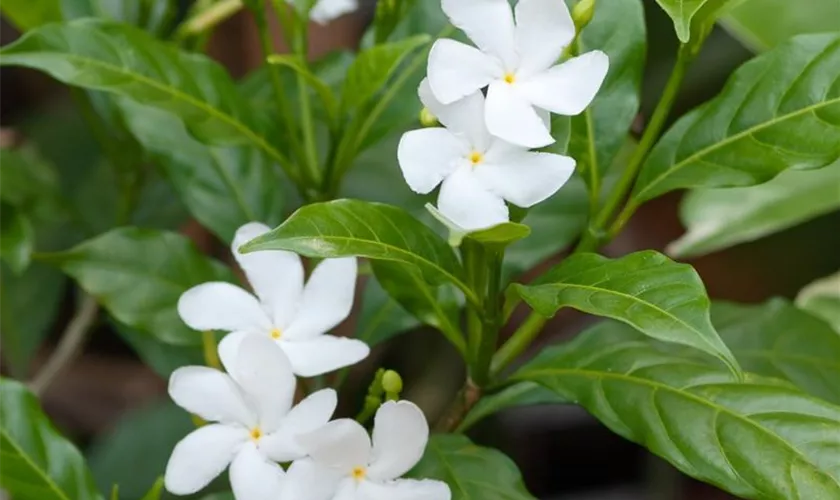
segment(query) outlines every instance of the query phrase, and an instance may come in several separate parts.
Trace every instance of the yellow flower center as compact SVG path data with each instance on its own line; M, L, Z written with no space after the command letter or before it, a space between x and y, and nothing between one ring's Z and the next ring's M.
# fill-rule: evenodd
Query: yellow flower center
M483 154L480 153L476 151L474 151L470 154L469 159L473 165L474 166L482 162L483 160Z
M516 80L516 76L512 73L506 73L504 77L504 81L509 84L513 84Z
M365 479L366 475L366 468L364 467L358 466L352 469L351 476L357 481L361 481Z
M262 433L260 428L256 427L257 428L253 428L250 432L250 436L252 440L257 441L262 437Z
M279 328L275 328L271 330L270 334L273 339L278 340L282 337L282 332Z

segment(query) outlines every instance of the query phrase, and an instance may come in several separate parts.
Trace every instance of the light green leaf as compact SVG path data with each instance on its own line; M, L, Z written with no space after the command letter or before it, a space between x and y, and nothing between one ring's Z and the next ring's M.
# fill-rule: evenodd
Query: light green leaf
M59 2L61 0L3 0L0 10L16 27L22 31L26 31L48 23L61 21L62 17Z
M680 217L688 232L668 246L668 253L681 258L698 256L741 243L755 240L840 208L840 160L832 165L815 171L784 171L777 177L763 184L750 187L691 191L681 204Z
M94 17L117 21L142 28L160 36L167 34L172 27L173 22L178 11L178 0L134 0L130 1L120 0L60 0L63 14L65 20Z
M404 309L398 302L391 298L378 282L374 279L368 279L363 293L361 310L357 323L355 338L363 341L372 347L420 325L419 321Z
M507 222L484 230L468 233L466 237L484 245L503 248L517 241L527 238L531 233L531 228L526 225L512 222Z
M8 264L12 271L19 274L24 271L29 264L34 245L35 234L30 219L23 213L14 207L3 204L2 210L0 210L0 257Z
M210 281L235 281L231 270L204 255L183 235L162 231L127 227L116 229L81 244L67 251L44 255L43 260L55 265L78 282L83 289L98 300L117 320L167 343L182 345L201 344L201 334L184 325L177 313L177 302L181 294L193 286Z
M521 475L514 462L502 453L493 449L480 447L474 444L464 435L432 435L426 448L424 456L407 476L419 479L435 479L446 482L450 487L452 494L452 500L536 500L525 488Z
M362 51L348 69L342 91L342 109L348 111L354 110L364 104L379 92L404 59L416 49L428 43L432 38L428 35L416 35L416 36L395 42L378 45Z
M358 256L376 260L395 261L417 266L426 281L435 285L450 282L462 289L469 297L472 293L461 278L462 269L452 249L430 229L402 209L393 206L356 200L338 200L331 202L307 205L298 210L276 229L244 245L241 249L246 252L262 250L281 250L292 251L308 257L327 258Z
M614 432L644 446L688 475L720 487L740 497L766 500L840 498L840 408L802 393L786 385L754 376L741 382L731 373L713 365L663 353L637 332L620 324L606 322L586 332L568 344L547 349L515 374L513 379L540 383L568 402L580 404Z
M721 18L721 23L729 33L755 51L763 51L768 50L785 41L794 35L835 31L840 30L840 3L836 0L747 0L737 4Z
M3 466L0 470L0 486L16 500L102 500L79 451L67 440L59 434L43 413L36 398L20 383L7 379L0 379L0 448L3 454Z
M677 263L654 251L642 251L616 259L609 259L596 254L578 254L567 259L536 280L533 285L514 285L515 289L529 305L542 315L553 316L561 307L571 307L586 313L619 320L658 340L690 346L715 356L737 373L738 364L713 327L710 318L710 302L701 279L691 266Z
M515 407L536 405L565 403L565 401L552 391L534 382L518 382L495 394L482 397L464 419L458 428L458 432L464 432L483 419L502 410Z
M283 207L284 199L280 177L269 159L258 151L248 147L215 147L203 145L191 137L181 121L166 112L126 100L122 104L129 128L146 149L151 152L167 178L194 217L224 241L231 241L236 230L244 224L255 220L274 226L283 220Z
M634 190L631 202L638 204L675 189L747 186L766 182L787 169L806 169L826 166L840 158L840 88L837 69L840 64L840 34L824 34L800 36L744 65L736 71L718 97L678 121L653 150L642 169Z
M829 322L838 333L840 333L840 271L830 276L821 279L814 282L802 289L796 299L797 306Z
M92 90L99 90L124 96L152 107L160 108L180 117L193 135L208 143L249 145L260 150L279 163L287 163L286 158L266 136L266 124L256 118L224 69L206 56L180 51L135 28L88 19L83 19L64 24L48 25L28 33L16 42L0 50L0 65L24 66L40 70L67 84Z
M696 33L698 27L712 20L719 10L727 3L734 0L656 0L659 5L673 20L678 39L683 43L687 43Z
M159 477L152 486L147 493L143 496L142 500L160 500L163 491L164 485L164 479L161 477Z

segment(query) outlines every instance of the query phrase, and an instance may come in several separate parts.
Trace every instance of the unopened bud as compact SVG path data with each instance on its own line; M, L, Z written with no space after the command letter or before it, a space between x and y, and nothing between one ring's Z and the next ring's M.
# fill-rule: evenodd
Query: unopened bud
M424 107L421 111L419 119L422 126L427 127L433 127L438 125L438 121L437 119L428 108Z
M596 0L579 0L572 9L572 16L576 29L579 34L591 21L594 15Z
M388 395L398 395L402 392L403 386L403 382L399 374L392 370L388 370L383 374L382 381L382 386Z

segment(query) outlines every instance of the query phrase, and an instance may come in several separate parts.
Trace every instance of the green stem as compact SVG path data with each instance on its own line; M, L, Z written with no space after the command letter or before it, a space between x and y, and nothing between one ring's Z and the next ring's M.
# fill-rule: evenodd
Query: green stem
M519 355L523 353L540 334L544 325L548 319L534 312L532 312L514 333L510 338L496 353L493 357L490 370L491 376L496 376L505 368L511 364Z
M220 0L201 11L196 13L179 26L173 36L176 41L183 41L193 36L202 35L210 31L219 24L232 16L242 9L243 5L242 0Z
M461 246L461 253L465 269L465 275L467 284L477 297L481 298L486 288L486 277L483 249L479 244L466 239ZM477 366L479 349L481 344L483 324L482 318L483 314L483 302L475 303L467 302L467 347L466 360L470 368L470 376L474 377Z
M486 299L484 303L484 313L481 339L478 350L474 380L479 387L484 387L490 380L491 361L497 346L502 316L501 275L503 252L485 247L486 255L485 259L486 266L484 271L488 276L486 290Z
M307 168L311 186L322 187L322 174L320 170L315 137L315 130L309 92L305 78L297 72L296 76L301 119L304 141L305 160L304 164ZM296 30L294 52L299 56L302 63L307 65L308 47L308 24L306 20L300 20L300 28Z
M206 365L212 368L218 369L222 369L222 365L218 354L217 345L214 333L211 331L202 331L202 337L203 353Z

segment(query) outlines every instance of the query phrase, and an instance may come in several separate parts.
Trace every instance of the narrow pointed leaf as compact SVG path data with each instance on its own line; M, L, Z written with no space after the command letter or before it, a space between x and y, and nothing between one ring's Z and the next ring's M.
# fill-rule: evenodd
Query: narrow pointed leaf
M561 307L570 307L590 314L619 320L658 340L690 346L716 356L736 372L738 365L732 354L717 334L710 320L710 301L700 278L691 266L677 263L654 251L643 251L613 260L594 254L581 254L571 257L539 278L533 285L515 285L515 289L529 305L541 314L552 317Z
M823 319L831 324L836 331L840 334L840 271L830 276L821 279L814 282L802 289L796 299L796 305Z
M642 169L632 196L632 202L638 204L675 189L747 186L766 182L787 169L807 169L827 166L840 158L840 75L840 33L799 36L739 68L732 76L718 97L678 121L653 150Z
M840 498L840 407L804 394L785 384L756 376L740 382L733 374L714 365L664 353L650 341L628 327L611 322L606 322L581 335L571 343L547 349L515 374L514 379L540 383L568 402L580 404L614 432L644 446L690 476L718 486L742 498L768 500Z
M0 379L0 446L3 456L3 465L0 469L0 487L17 500L102 500L100 495L86 466L82 455L74 445L59 434L41 410L37 399L20 383L7 379Z

